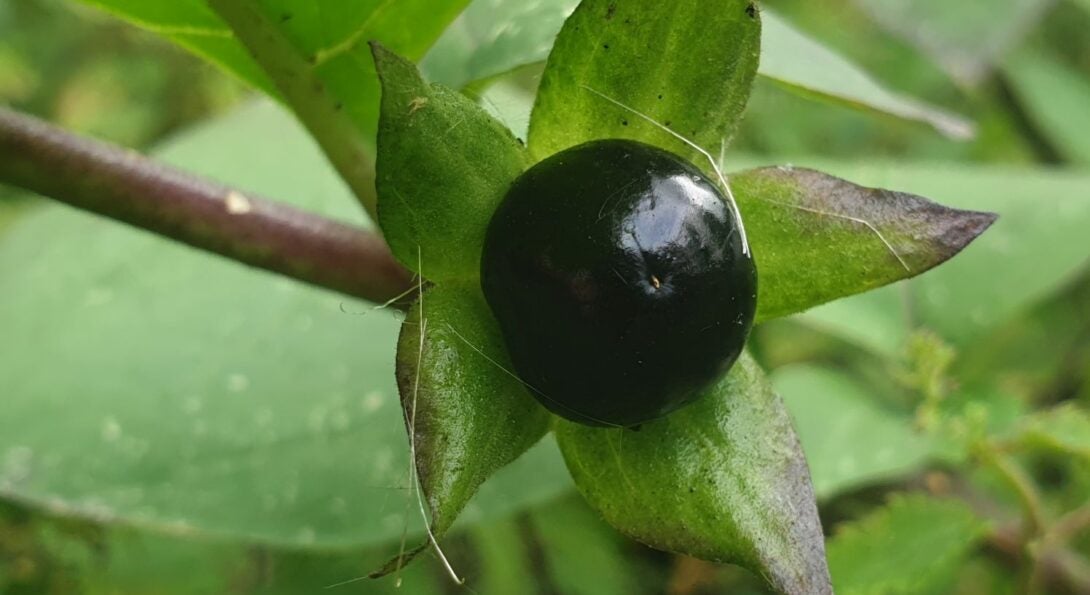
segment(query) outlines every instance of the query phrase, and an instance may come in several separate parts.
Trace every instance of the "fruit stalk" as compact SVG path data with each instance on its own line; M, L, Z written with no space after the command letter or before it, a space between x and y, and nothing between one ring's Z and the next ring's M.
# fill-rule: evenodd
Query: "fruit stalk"
M37 119L0 107L0 183L10 184L240 262L351 296L380 303L395 299L412 287L411 276L392 256L382 237L374 233L280 203L237 191L160 164L134 152L108 144L76 136Z

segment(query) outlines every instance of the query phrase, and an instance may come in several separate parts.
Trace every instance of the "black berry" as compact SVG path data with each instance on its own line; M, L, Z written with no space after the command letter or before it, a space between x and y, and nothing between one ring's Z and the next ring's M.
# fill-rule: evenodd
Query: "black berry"
M565 418L592 425L631 426L660 417L688 403L731 366L743 349L756 309L757 277L754 261L744 250L739 224L717 186L690 163L661 149L628 140L599 140L566 150L535 165L516 180L489 223L482 259L481 274L483 292L501 328L515 371L543 405Z

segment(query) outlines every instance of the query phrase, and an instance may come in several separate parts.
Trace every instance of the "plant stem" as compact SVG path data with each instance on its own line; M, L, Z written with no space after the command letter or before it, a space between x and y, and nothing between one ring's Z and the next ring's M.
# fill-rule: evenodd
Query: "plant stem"
M980 452L985 462L991 464L994 468L1015 492L1023 509L1025 523L1024 532L1027 541L1041 536L1048 525L1040 495L1033 481L1016 461L994 444L985 440L980 446Z
M1080 507L1068 513L1056 521L1051 528L1049 536L1058 542L1065 544L1083 532L1090 528L1090 504L1085 504Z
M208 4L232 29L237 37L267 74L298 118L321 147L335 168L355 194L373 219L377 221L373 148L355 122L344 112L342 104L331 95L324 82L315 74L313 61L302 55L254 0L208 0Z
M11 184L231 259L355 297L382 303L404 294L412 285L411 276L392 256L383 239L376 234L283 204L251 196L164 166L128 150L73 135L47 123L0 107L0 182Z

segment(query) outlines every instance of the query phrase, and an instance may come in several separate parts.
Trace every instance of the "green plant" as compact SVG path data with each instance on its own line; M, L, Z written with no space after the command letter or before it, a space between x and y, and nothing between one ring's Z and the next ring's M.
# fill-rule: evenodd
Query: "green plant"
M743 564L783 593L830 590L815 496L838 518L867 517L829 542L832 581L840 592L918 592L951 584L968 558L981 573L1006 579L975 552L981 539L1016 557L1022 544L1038 544L1025 584L1079 583L1073 556L1083 518L1078 481L1047 489L1031 458L1063 453L1061 477L1079 477L1086 415L1075 405L1031 415L1009 389L1034 379L991 382L999 354L1037 326L1011 317L1049 294L1085 259L1084 249L1051 241L1087 221L1086 203L1063 197L1063 219L1027 205L1022 195L1075 196L1086 180L1079 174L952 172L916 165L825 168L854 179L944 197L962 210L937 206L913 194L874 190L808 168L737 168L753 159L720 151L738 122L757 69L761 13L746 1L721 6L585 1L565 22L544 68L525 146L486 110L490 79L511 67L545 58L536 45L515 53L498 40L473 39L472 21L496 6L476 2L421 68L376 45L374 79L367 39L418 58L463 4L407 1L396 10L344 3L323 17L294 2L127 3L100 3L160 30L267 91L292 108L363 205L378 218L385 240L359 228L363 221L344 204L349 196L297 128L266 104L167 148L162 157L231 181L234 188L205 183L66 135L12 113L0 113L0 179L311 284L405 309L396 361L403 411L396 411L389 371L398 322L382 311L346 323L330 296L283 280L276 291L261 277L119 228L103 236L89 219L53 209L4 230L0 279L35 291L0 295L8 345L27 344L0 363L13 388L14 414L0 419L0 496L60 516L229 539L223 550L148 545L145 554L126 558L128 538L110 533L100 540L117 555L113 578L132 571L133 559L223 559L231 584L261 591L263 567L281 568L277 588L289 590L319 568L353 577L361 564L308 555L320 547L371 547L368 564L406 544L401 522L384 519L378 488L398 485L406 467L419 474L429 521L409 530L427 541L385 565L399 573L410 556L437 543L467 505L468 538L485 568L497 560L487 584L499 593L519 583L519 529L498 518L564 493L571 484L548 434L552 434L584 499L614 527L657 548ZM761 273L754 340L732 369L692 405L635 430L589 428L549 416L516 377L477 278L488 223L511 182L529 167L567 148L601 138L629 139L659 146L697 165L714 182L724 166ZM835 102L878 109L963 134L964 121L849 76L833 85L775 52L809 42L772 16L762 80ZM851 490L914 475L924 465L941 465L965 476L965 495L926 475L928 492L957 496L948 502L919 494L876 505ZM560 555L569 534L533 517L555 579L576 593L579 564ZM963 258L899 288L833 301L918 274L952 257L994 220L984 209L1005 215ZM1025 527L996 526L969 505L982 499L1002 510L1024 510ZM64 532L40 550L80 568L87 557ZM36 411L72 407L59 423L67 440L25 423ZM608 553L618 543L578 512L575 533ZM998 259L1029 281L998 293L994 271ZM260 199L259 190L354 223L356 227ZM1047 310L1071 313L1048 328L1078 328L1078 296ZM902 323L898 301L927 326L927 333ZM1004 236L1033 240L1013 255L1002 252ZM45 358L66 362L66 374L42 374ZM466 37L476 40L467 60L451 58ZM851 375L812 367L834 357ZM412 462L405 460L400 415L407 421ZM974 296L969 313L941 296ZM38 255L46 229L62 238ZM867 541L875 534L893 536L885 550ZM206 361L200 354L220 343L231 347ZM430 77L465 88L465 93L425 82ZM622 571L605 587L625 592ZM775 368L777 397L761 366ZM833 302L787 322L772 320ZM178 355L201 360L195 367L177 365ZM940 564L907 564L932 554ZM427 575L415 565L405 579ZM414 589L435 590L425 577Z
M490 217L523 165L603 137L649 142L720 172L707 151L720 152L742 111L758 64L759 14L749 2L730 2L710 20L699 2L677 7L590 1L581 3L560 32L542 76L525 149L475 104L442 88L426 84L411 64L376 46L375 59L384 91L379 127L378 186L380 223L396 257L431 283L404 324L398 357L399 380L418 469L431 514L431 540L445 531L481 483L498 468L517 458L550 428L543 410L532 406L511 367L494 320L482 306L475 270ZM753 361L745 361L690 407L638 430L588 428L560 421L551 424L578 487L592 506L623 532L656 548L749 566L785 593L828 590L820 527L802 455L781 401L768 390L763 375ZM866 200L877 194L814 171L775 167L730 176L761 274L757 320L803 310L826 301L919 273L952 256L993 222L993 215L945 209L913 196L885 193L894 200ZM697 48L670 42L701 34L717 41ZM393 560L382 572L394 571L431 542ZM647 71L664 73L651 83L633 73ZM430 163L428 176L417 173L419 163ZM663 39L664 47L646 43L647 39Z

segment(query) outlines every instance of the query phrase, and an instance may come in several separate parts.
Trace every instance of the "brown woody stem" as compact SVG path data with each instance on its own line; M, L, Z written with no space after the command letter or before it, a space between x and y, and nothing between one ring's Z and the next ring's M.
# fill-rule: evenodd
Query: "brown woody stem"
M375 233L279 203L246 194L160 164L128 150L76 136L37 119L0 107L0 183L7 183L243 263L366 300L382 303L396 298L412 287L411 276L393 257L383 239Z

